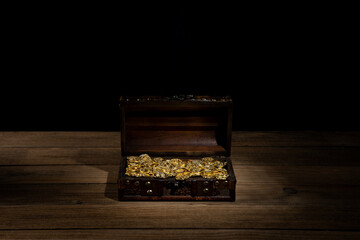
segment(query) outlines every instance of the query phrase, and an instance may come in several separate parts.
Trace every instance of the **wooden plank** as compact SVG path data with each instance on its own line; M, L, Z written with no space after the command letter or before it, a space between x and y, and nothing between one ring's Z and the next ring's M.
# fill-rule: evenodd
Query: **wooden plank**
M55 205L0 206L0 229L74 229L83 228L218 228L287 229L294 229L349 230L360 229L360 206L336 206L326 205L322 206L264 205L251 205L226 202L211 207L202 203L169 202L165 205L161 202L120 202L116 205L63 205L59 206Z
M360 148L343 148L321 147L281 147L283 148L275 147L233 147L231 159L237 165L263 165L274 166L278 165L283 166L360 166Z
M350 147L360 147L360 131L344 132L299 131L275 132L258 132L235 131L232 140L234 146L275 146L279 147L288 146L314 146L331 147L335 146ZM120 147L120 132L60 132L0 132L0 147Z
M7 205L78 205L82 204L91 205L97 204L102 205L106 205L117 204L117 184L113 183L114 184L20 184L6 185L4 184L0 185L0 205L6 206Z
M341 207L342 206L358 205L360 201L360 186L335 186L331 187L273 184L238 184L236 190L236 203L250 205L264 205L321 206L328 205ZM25 205L118 205L117 196L117 185L113 183L111 184L28 184L0 185L0 205L4 206ZM222 205L222 202L201 202L202 206ZM166 201L162 204L166 207Z
M150 117L152 116L144 117L146 116L138 117L133 117L129 116L131 117L126 117L126 121L125 124L127 128L136 127L149 127L153 128L158 127L165 127L163 128L172 127L216 127L219 125L220 117L189 117L191 116L183 117L164 117L166 116L158 117Z
M80 165L84 164L88 165L99 164L114 164L112 165L120 164L121 152L120 148L14 148L0 148L0 165Z
M274 184L299 185L360 185L360 167L306 166L244 166L240 165L235 162L234 165L235 174L237 178L238 184L267 184L265 183ZM118 174L119 166L115 165L75 165L53 166L4 166L0 167L0 184L32 184L36 183L40 184L49 183L116 183Z
M51 239L55 240L72 239L125 239L140 240L147 239L170 240L176 240L180 239L189 240L197 239L212 240L225 239L229 240L242 239L253 240L251 239L262 240L283 240L288 239L299 240L322 239L327 240L331 239L336 240L343 240L360 239L360 232L328 231L305 231L301 230L297 231L291 230L268 230L234 229L89 229L86 230L14 230L0 231L0 238L5 240L10 239Z
M58 131L54 132L0 132L0 147L56 147L97 147L120 147L120 132L71 132Z
M0 167L0 184L31 184L38 183L38 184L51 183L115 183L116 182L119 166L109 165L96 165L92 166L80 165L68 165L54 166L48 165L50 166L12 166Z
M355 237L358 232L314 231L303 231L304 229L343 230L359 230L360 216L359 196L360 170L358 166L359 152L357 145L357 135L352 135L348 138L332 136L328 142L321 142L321 137L297 136L303 144L296 144L296 137L283 138L273 142L265 142L266 138L259 138L254 147L234 147L232 157L238 182L237 189L237 201L233 203L197 202L188 203L140 202L116 202L116 181L118 170L119 145L108 144L104 134L102 139L93 139L84 144L80 141L86 141L86 137L69 137L50 139L37 134L37 137L11 138L7 141L0 137L0 165L54 165L52 166L0 166L0 229L110 228L134 228L129 230L114 229L118 231L134 231L133 235L122 232L122 236L134 236L141 231L135 228L160 228L153 231L185 231L165 228L205 228L200 236L205 235L214 228L258 228L263 230L242 230L241 234L216 235L213 231L209 236L226 237L253 239L269 238L294 237L307 239L314 237L322 238L337 237L343 239ZM288 233L281 230L273 235L267 234L270 228L287 229L299 229ZM23 232L22 238L33 236L29 232L42 234L40 230L25 231L20 230L15 233ZM60 230L52 232L67 231L96 231L95 230ZM0 231L0 239L2 233L14 234L14 231ZM284 146L288 139L294 148ZM194 232L184 236L193 237L198 235ZM231 231L240 229L222 229L217 231ZM30 142L37 140L41 147ZM259 231L247 235L248 231ZM334 149L326 146L337 146ZM21 145L15 145L18 140ZM175 240L180 235L174 235ZM199 229L187 229L195 231Z
M234 169L238 184L250 183L260 183L264 184L269 183L273 184L280 183L290 185L326 185L330 186L335 185L360 185L360 167L354 167L310 166L241 166L234 163Z
M294 146L298 147L305 146L312 146L333 147L333 146L340 147L338 146L347 147L360 147L360 132L358 131L325 132L321 131L253 131L254 132L246 131L238 131L233 133L232 142L233 146L275 146L279 147L288 146L286 147Z
M305 166L317 165L318 166L360 166L360 148L342 148L320 147L286 147L282 148L274 147L233 147L231 159L239 165L290 165L294 166L298 165ZM84 164L89 165L116 165L120 163L121 152L120 148L15 148L0 148L0 165L80 165Z

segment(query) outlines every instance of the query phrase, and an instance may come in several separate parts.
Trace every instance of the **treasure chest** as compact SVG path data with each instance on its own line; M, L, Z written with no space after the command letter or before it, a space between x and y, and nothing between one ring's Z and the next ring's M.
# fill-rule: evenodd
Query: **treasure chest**
M118 182L118 200L163 200L170 201L197 200L234 201L236 180L230 158L231 150L232 118L232 101L230 97L187 96L159 97L160 96L120 97L121 123L121 161Z

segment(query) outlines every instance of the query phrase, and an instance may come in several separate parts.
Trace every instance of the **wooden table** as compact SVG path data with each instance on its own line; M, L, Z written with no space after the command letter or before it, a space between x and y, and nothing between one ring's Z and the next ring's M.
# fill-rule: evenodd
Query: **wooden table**
M120 152L120 132L0 132L0 239L72 239L77 238L100 239L340 239L360 239L360 132L313 132L234 132L232 154L237 181L236 202L117 202L116 179L119 168Z

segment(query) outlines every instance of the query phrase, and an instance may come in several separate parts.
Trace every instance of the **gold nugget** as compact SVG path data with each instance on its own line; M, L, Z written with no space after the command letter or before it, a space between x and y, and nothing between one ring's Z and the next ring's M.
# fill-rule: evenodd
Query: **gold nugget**
M204 178L214 178L224 180L229 177L227 170L223 168L226 164L226 162L222 162L214 159L210 157L205 157L201 159L187 160L175 159L164 159L160 157L152 158L147 154L143 154L139 156L131 156L127 157L127 166L125 174L129 176L140 177L147 177L162 178L175 177L176 180L185 180L193 176L200 176Z

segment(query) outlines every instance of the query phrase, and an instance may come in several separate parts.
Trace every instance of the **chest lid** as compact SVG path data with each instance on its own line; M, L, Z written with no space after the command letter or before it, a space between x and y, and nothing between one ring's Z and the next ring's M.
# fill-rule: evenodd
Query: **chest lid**
M188 95L186 96L160 97L158 96L124 97L120 97L121 121L121 151L123 156L136 155L145 153L159 156L163 155L176 156L212 156L216 155L225 156L229 156L231 152L232 108L232 101L230 97L219 97L197 96Z

